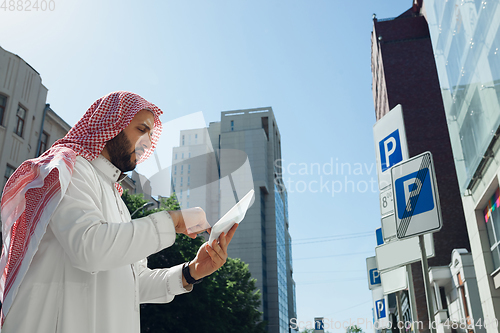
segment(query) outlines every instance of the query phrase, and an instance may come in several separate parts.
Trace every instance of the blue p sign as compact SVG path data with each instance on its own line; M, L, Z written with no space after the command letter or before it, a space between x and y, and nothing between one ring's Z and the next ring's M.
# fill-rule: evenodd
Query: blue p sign
M370 283L372 285L380 284L381 283L380 274L377 268L375 268L370 270L369 269Z
M324 330L324 324L323 319L317 319L319 320L315 320L315 330Z
M430 177L430 173L428 168L423 168L423 169L400 178L396 180L395 185L396 196L398 211L398 218L403 219L405 213L410 216L414 216L434 209L434 202Z
M377 313L377 319L381 319L386 317L385 300L386 299L380 299L375 302L375 309Z
M386 170L403 160L401 146L400 141L399 130L396 130L379 142L379 146L381 167L382 172L386 171Z

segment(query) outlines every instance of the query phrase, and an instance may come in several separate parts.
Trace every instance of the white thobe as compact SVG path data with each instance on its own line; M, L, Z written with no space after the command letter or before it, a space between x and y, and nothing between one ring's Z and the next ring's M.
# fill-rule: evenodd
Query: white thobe
M146 257L172 245L176 235L172 220L167 212L158 212L143 218L133 220L114 185L121 173L117 168L102 156L90 162L82 157L77 157L70 184L64 197L54 213L5 321L2 333L140 333L139 303L163 303L172 301L175 295L187 292L182 283L181 265L166 269L151 270L147 268Z

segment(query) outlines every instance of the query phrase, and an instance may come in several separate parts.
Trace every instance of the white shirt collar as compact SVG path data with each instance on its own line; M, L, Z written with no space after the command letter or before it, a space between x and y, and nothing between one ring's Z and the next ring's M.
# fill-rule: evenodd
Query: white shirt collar
M120 170L116 167L107 159L101 154L98 157L90 162L94 167L100 171L113 182L117 182L122 174L121 170Z

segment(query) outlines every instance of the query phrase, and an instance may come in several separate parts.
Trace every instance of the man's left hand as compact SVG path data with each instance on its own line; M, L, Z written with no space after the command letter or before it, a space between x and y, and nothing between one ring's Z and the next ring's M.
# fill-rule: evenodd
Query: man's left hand
M238 226L237 222L226 234L222 232L218 239L214 240L211 247L208 243L204 243L200 248L195 258L190 262L189 267L191 275L194 279L198 280L211 274L223 266L228 256L227 252L227 248L232 239L235 232Z

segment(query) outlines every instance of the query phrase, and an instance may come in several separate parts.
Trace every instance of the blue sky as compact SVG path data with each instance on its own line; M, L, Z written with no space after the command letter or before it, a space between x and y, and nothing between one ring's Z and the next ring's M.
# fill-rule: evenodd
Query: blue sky
M126 90L138 93L164 110L163 120L167 121L201 111L206 122L219 121L221 111L272 106L281 133L284 180L288 182L290 231L293 239L294 277L297 284L298 322L312 321L316 315L342 322L371 319L371 294L366 286L365 257L374 255L375 238L373 230L381 224L377 192L370 183L376 181L375 158L372 129L375 119L371 88L370 41L373 12L380 18L395 17L411 7L412 0L369 0L349 1L329 0L249 1L241 0L183 1L53 0L54 11L0 11L0 46L20 56L40 73L44 84L49 90L48 101L56 112L72 126L95 100L111 91ZM342 190L332 195L331 184ZM330 184L321 189L321 182Z

